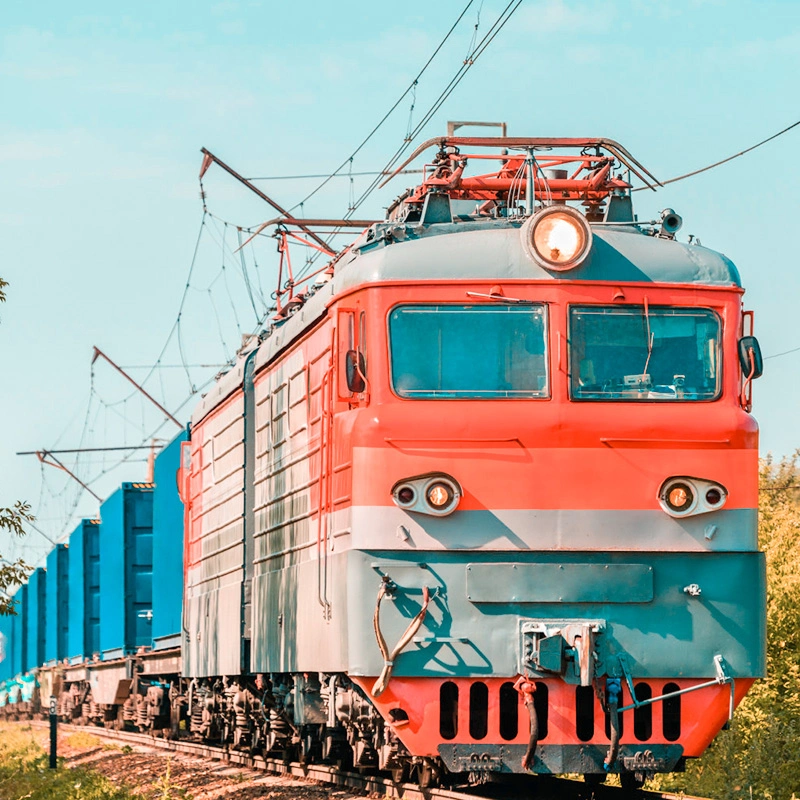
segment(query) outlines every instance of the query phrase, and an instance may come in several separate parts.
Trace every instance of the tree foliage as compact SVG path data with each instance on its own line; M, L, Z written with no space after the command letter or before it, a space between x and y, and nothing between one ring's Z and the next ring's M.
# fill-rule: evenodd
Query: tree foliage
M7 561L0 556L0 615L15 614L13 599L9 598L8 591L22 584L31 572L30 567L21 559L11 562ZM23 522L35 520L27 503L18 502L12 507L0 507L0 531L8 531L17 536L24 535ZM0 277L0 302L5 302L6 298L4 290L8 283Z
M0 557L0 615L15 615L15 601L9 597L9 591L24 583L32 569L21 559L11 562ZM0 531L8 531L17 536L23 536L25 532L23 526L24 521L34 521L34 517L30 512L30 505L18 501L13 507L0 508Z
M767 643L767 678L757 682L738 709L730 730L721 734L702 758L689 764L685 774L659 780L660 788L684 790L690 794L727 800L749 800L754 797L772 800L797 800L800 796L800 632L800 451L777 462L770 457L762 460L760 473L759 530L760 546L766 552L768 603Z

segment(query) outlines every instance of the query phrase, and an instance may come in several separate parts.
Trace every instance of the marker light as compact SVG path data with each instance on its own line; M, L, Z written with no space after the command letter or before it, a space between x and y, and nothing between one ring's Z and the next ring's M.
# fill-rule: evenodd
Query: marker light
M659 491L658 498L663 510L671 516L679 518L697 515L719 510L726 504L728 493L724 486L716 482L707 479L684 476L676 476L667 479L662 485Z
M397 490L395 495L402 506L407 506L413 504L416 499L416 493L412 486L402 486Z
M526 251L539 265L547 269L560 271L571 269L579 265L588 255L592 241L592 234L589 224L581 213L569 206L549 206L535 214L522 226L521 233Z
M403 479L396 482L392 488L391 492L394 503L404 511L413 512L435 516L446 516L455 511L459 504L463 493L461 487L455 479L443 472L434 472Z
M452 499L453 495L452 491L447 486L442 483L435 483L428 488L427 493L427 499L430 504L438 509L445 507Z
M675 511L681 512L687 510L691 505L694 498L692 491L686 484L675 484L669 491L666 499L669 506Z

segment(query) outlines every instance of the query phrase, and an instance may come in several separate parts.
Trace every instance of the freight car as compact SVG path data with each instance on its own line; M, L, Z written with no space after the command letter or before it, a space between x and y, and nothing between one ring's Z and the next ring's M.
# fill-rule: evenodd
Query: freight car
M152 697L168 694L170 682L177 687L180 668L180 627L182 587L183 511L175 480L181 444L187 436L183 432L156 457L153 482L124 483L101 505L98 518L81 520L64 545L59 545L48 556L46 569L36 570L27 584L19 589L17 617L0 618L0 632L5 642L5 658L0 661L0 680L7 684L5 701L0 687L0 717L35 716L43 712L49 697L57 697L59 715L64 721L102 724L119 727L127 723L151 730L163 708L153 708ZM34 589L45 615L37 613L29 600ZM169 727L169 699L166 700L166 723Z
M609 139L441 138L420 185L405 192L303 291L292 290L271 324L195 410L178 474L186 518L180 656L131 655L132 639L115 655L116 694L105 696L103 719L177 731L182 719L194 734L240 748L346 762L427 783L465 778L481 782L509 772L580 772L596 782L612 771L630 786L702 754L765 665L765 562L757 547L757 426L750 413L752 381L761 373L761 358L736 267L724 255L675 238L682 220L669 208L655 221L639 222L632 209L631 174L651 187L655 180L624 148ZM94 675L105 663L88 665L81 698L95 697ZM497 169L470 177L467 168L490 160ZM279 222L282 252L295 219Z

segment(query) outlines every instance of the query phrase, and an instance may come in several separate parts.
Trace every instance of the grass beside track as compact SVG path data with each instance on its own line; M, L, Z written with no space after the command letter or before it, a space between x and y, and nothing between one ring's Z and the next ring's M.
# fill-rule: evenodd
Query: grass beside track
M79 766L72 769L65 768L63 758L59 759L59 767L56 771L48 769L49 755L42 746L43 730L20 725L0 724L0 800L131 800L134 796L126 788L115 785L106 777ZM61 740L65 745L80 749L95 747L110 748L100 740L86 733L75 733Z

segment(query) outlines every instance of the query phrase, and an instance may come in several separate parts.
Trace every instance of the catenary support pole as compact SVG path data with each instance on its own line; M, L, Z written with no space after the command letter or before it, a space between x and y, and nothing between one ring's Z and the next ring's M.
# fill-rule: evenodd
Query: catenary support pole
M55 695L51 695L49 701L50 740L50 747L49 768L54 770L57 769L57 728L58 724L57 707L57 699Z

